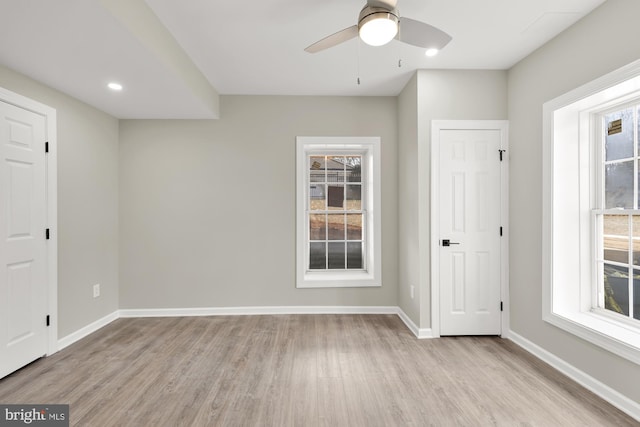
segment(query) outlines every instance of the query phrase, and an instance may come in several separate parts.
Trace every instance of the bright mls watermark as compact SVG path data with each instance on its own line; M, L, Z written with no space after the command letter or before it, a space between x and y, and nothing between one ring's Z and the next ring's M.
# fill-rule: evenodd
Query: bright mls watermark
M4 405L0 404L0 427L9 426L23 426L54 427L69 427L69 405L63 404L41 405Z

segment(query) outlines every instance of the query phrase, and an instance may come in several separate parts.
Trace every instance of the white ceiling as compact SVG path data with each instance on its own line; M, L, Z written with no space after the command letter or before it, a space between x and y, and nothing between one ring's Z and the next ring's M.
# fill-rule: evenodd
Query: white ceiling
M436 57L427 59L421 49L395 41L383 47L370 47L354 39L334 48L314 54L303 52L304 47L330 34L355 24L364 0L180 0L0 0L0 63L120 118L217 118L216 91L223 94L332 95L397 95L415 70L432 68L473 69L507 69L601 4L606 0L398 0L400 15L429 23L453 35L453 41ZM109 92L105 87L110 80L117 80L126 87L121 93Z

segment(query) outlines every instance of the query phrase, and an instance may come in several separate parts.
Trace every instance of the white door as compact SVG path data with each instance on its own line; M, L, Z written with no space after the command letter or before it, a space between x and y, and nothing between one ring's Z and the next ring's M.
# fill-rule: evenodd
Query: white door
M0 378L46 354L48 342L47 327L47 312L48 290L46 275L46 265L47 259L45 234L46 213L45 120L43 116L0 101Z
M439 176L440 190L439 211L440 335L501 335L501 175L501 130L449 130L441 129L439 136Z

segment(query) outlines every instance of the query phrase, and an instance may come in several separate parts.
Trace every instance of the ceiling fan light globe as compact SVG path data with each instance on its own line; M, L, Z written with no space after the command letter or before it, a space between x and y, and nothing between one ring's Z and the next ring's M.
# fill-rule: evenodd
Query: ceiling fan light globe
M436 56L439 52L439 49L434 48L430 48L425 51L425 55L428 57L432 57Z
M396 37L398 30L398 18L393 14L386 12L379 12L367 16L359 22L359 35L363 42L372 46L381 46L386 44Z

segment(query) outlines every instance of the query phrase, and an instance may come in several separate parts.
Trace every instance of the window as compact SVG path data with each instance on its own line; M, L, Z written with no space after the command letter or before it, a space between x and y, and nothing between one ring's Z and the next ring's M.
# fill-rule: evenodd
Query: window
M308 269L315 271L340 270L361 270L365 268L363 253L365 248L363 230L366 212L362 205L362 188L361 177L362 155L356 152L346 154L316 155L310 154L308 158L309 170L309 191L307 195L307 220L309 231L309 256Z
M593 210L597 233L597 243L595 264L596 268L597 299L594 307L627 319L640 320L640 248L639 169L640 157L638 139L640 104L621 107L616 107L611 111L598 115L595 121L597 127L594 132L600 145L597 152L601 157L598 173L601 183L597 200L598 208Z
M543 317L545 321L640 365L640 212L640 148L639 144L640 84L640 60L544 104L543 109L543 256L542 263Z
M379 138L340 137L298 137L297 142L298 157L297 162L297 287L335 287L380 286L380 181Z

